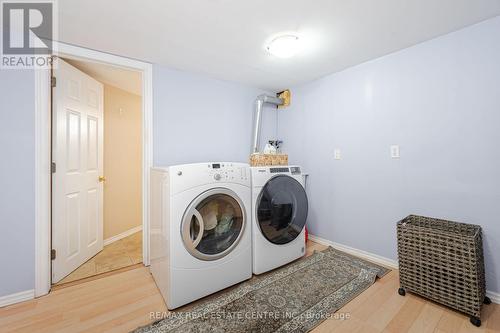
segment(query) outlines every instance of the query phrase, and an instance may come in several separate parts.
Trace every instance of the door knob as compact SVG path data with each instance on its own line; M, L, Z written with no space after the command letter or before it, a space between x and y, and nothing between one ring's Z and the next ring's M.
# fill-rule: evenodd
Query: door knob
M107 179L103 176L99 176L98 180L100 181L98 182L105 182L106 180Z

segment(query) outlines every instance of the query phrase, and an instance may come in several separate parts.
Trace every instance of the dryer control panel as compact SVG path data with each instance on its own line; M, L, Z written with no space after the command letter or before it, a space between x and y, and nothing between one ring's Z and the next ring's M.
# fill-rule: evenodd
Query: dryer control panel
M270 166L269 171L271 174L278 173L289 173L293 175L297 175L301 174L301 172L300 167L296 166L292 166L290 167L271 167Z
M226 162L219 162L217 163L207 163L208 173L212 179L216 181L227 182L241 182L245 183L249 181L250 174L248 165L238 163Z
M251 174L249 165L245 163L231 162L206 162L204 163L197 163L171 166L167 168L171 186L171 194L178 193L191 188L208 184L227 183L235 183L250 187Z
M284 175L292 177L298 181L303 185L305 173L304 175L300 166L292 165L287 166L271 166L251 167L250 171L252 174L252 185L254 188L264 186L270 178L280 175Z

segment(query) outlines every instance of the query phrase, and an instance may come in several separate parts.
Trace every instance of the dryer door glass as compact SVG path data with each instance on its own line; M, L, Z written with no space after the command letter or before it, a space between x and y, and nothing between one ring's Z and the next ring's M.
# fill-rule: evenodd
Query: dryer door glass
M200 259L207 260L214 260L222 257L231 252L238 242L243 230L245 221L245 217L241 202L234 192L224 189L213 189L202 194L190 205L183 219L182 232L183 241L186 248L192 255Z
M263 235L271 242L275 244L285 244L294 240L301 232L305 225L308 212L308 200L303 186L296 180L289 176L283 175L279 175L270 179L263 188L257 200L257 221Z

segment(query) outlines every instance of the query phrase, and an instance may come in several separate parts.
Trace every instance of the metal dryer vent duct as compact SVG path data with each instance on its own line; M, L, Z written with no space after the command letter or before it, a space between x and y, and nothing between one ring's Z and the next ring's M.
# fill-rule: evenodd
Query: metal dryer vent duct
M289 106L289 99L290 93L287 89L286 91L279 93L277 97L272 96L264 94L258 96L255 101L254 121L252 141L252 145L251 154L258 153L260 144L260 136L262 121L262 111L265 104L269 104L274 105L277 107L282 106Z

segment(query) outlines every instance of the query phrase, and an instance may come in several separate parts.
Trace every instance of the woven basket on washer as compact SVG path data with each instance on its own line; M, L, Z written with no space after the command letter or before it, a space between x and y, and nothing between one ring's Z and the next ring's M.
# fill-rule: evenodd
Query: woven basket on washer
M271 154L255 153L250 156L250 166L254 167L259 166L281 166L288 165L288 155L286 154Z
M483 300L486 304L490 300L485 297L485 275L481 228L480 226L437 219L414 215L410 215L397 223L398 248L400 283L400 294L404 295L405 290L425 297L471 316L471 322L477 326L480 325L480 316Z

